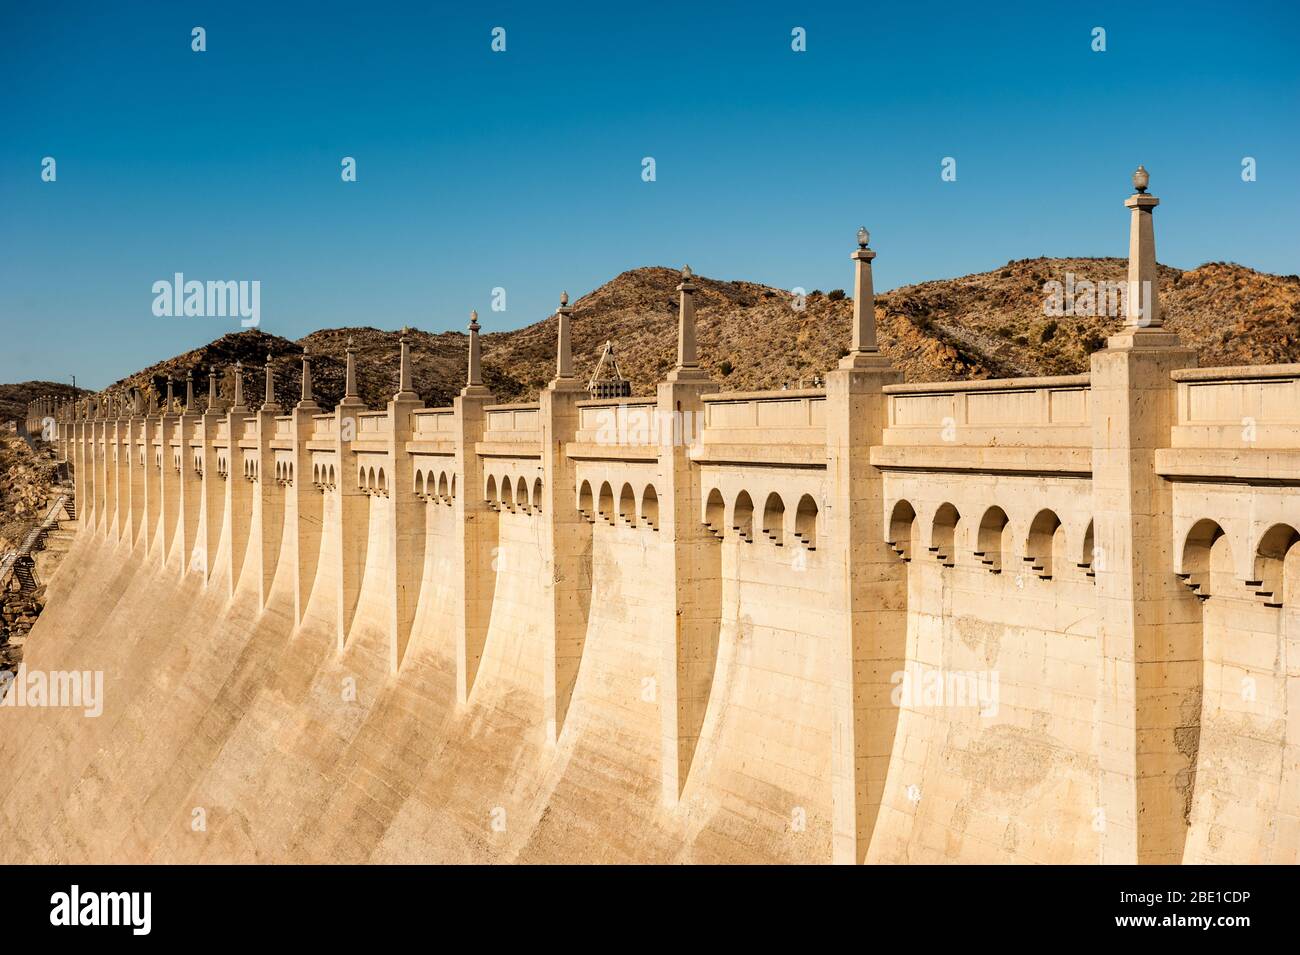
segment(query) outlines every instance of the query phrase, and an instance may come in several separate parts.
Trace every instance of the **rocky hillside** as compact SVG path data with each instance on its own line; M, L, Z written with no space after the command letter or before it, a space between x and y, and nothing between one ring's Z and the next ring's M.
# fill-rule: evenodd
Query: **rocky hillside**
M0 434L0 552L17 546L30 530L44 518L47 502L54 497L57 478L54 452L50 446L41 445L39 450L34 451L21 439L11 435Z
M28 403L36 398L55 396L64 399L73 396L74 390L69 384L46 381L29 381L15 384L0 384L0 426L12 421L18 421L24 419ZM76 395L84 395L90 393L82 389L75 389Z
M1122 323L1121 317L1093 316L1085 300L1063 315L1045 315L1046 282L1124 282L1125 259L1039 259L1017 260L991 272L903 287L876 297L882 351L913 381L1076 373L1087 369L1089 355ZM789 292L749 282L696 279L701 362L725 390L768 389L808 382L833 367L849 343L852 303L842 290L813 290L800 310ZM1199 352L1202 365L1300 362L1300 277L1263 274L1235 264L1211 263L1186 271L1161 266L1162 302L1167 324ZM245 362L245 392L251 402L261 402L265 357L271 353L281 403L297 401L302 348L310 351L317 401L329 408L343 393L343 355L349 336L356 342L360 394L377 407L396 389L399 333L362 327L319 330L295 342L249 329L145 369L116 384L164 390L169 375L183 399L185 372L194 370L196 399L201 408L210 364L222 371L237 358ZM574 354L579 375L588 376L607 338L614 340L620 364L638 394L648 394L674 362L678 272L652 266L623 273L574 303ZM555 320L553 316L517 330L482 336L485 378L503 402L533 398L554 374ZM466 335L411 331L416 388L429 405L446 405L462 385L466 370ZM231 396L231 382L222 380L222 394Z

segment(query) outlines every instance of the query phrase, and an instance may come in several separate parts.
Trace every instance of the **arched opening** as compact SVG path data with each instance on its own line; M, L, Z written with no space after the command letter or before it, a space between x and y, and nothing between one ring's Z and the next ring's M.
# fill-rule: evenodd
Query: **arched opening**
M588 481L584 480L579 488L578 508L580 515L590 523L593 523L595 514L592 489Z
M1275 524L1263 535L1257 548L1254 563L1254 580L1246 582L1255 588L1255 593L1268 608L1279 609L1289 600L1291 595L1285 592L1286 575L1285 566L1288 555L1300 537L1293 526L1285 524Z
M378 472L378 482L377 487L380 494L386 494L388 490L386 476L383 468L380 468Z
M330 465L328 469L328 483L331 488L335 486L336 482L335 477L335 469L333 465Z
M452 501L456 498L457 479L455 474L452 474L450 482L450 495Z
M534 482L532 498L532 507L536 513L542 513L542 482L540 478L536 478Z
M494 509L498 506L496 486L496 479L494 475L489 475L486 482L484 502Z
M932 526L930 551L944 567L954 567L956 562L955 539L957 525L960 519L960 515L955 506L945 502L936 512Z
M618 507L619 518L629 526L636 526L636 507L635 494L629 482L625 483L620 492Z
M808 551L815 551L817 543L817 519L819 511L817 504L811 495L805 494L800 498L796 511L795 526L795 536Z
M723 539L725 532L725 503L719 490L715 488L710 490L706 503L704 523L717 539Z
M652 531L657 531L659 527L659 509L656 488L652 485L647 485L643 492L641 511L641 518Z
M438 497L445 502L448 500L448 482L446 472L441 472L438 479L437 490Z
M513 489L511 480L507 477L503 477L500 482L501 502L501 506L508 511L514 511Z
M753 543L753 520L754 508L752 500L748 492L742 490L737 497L734 505L732 521L732 529L738 533L739 539L747 543Z
M613 492L610 484L606 482L602 484L598 504L598 515L611 525L615 524L615 516Z
M762 516L762 533L777 546L783 546L784 540L784 522L785 508L783 500L777 492L771 492L766 499Z
M1090 520L1086 529L1080 554L1080 559L1077 566L1085 571L1085 576L1095 582L1096 572L1099 568L1098 555L1099 551L1095 543L1094 532L1094 522Z
M528 494L528 487L526 479L522 476L517 479L515 499L520 509L526 512L530 509L530 504Z
M977 537L977 548L974 553L984 567L994 574L1000 574L1003 566L1003 542L1008 523L1008 517L1002 508L994 506L987 509L981 520Z
M418 496L427 498L426 489L424 485L423 473L420 469L416 469L414 473L414 484L413 491Z
M887 542L905 562L910 562L915 551L916 512L910 503L905 500L896 502L891 512Z
M1222 592L1224 567L1231 573L1232 562L1227 538L1219 523L1209 519L1203 519L1196 522L1187 534L1182 551L1182 570L1177 575L1200 600L1205 601L1216 592Z
M1064 530L1058 516L1048 508L1039 511L1031 523L1027 539L1024 561L1041 579L1052 580L1055 557L1064 540Z

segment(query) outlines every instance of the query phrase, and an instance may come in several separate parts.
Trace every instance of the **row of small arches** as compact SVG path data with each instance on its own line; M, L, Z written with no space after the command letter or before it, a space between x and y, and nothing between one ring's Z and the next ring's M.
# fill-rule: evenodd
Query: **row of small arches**
M275 466L275 476L276 482L282 485L292 485L294 478L294 463L290 460L281 461L276 459Z
M528 513L540 513L542 509L542 493L543 487L541 477L535 478L531 485L525 477L520 476L516 479L508 475L497 476L488 475L485 487L485 501L492 509Z
M714 487L707 493L702 521L718 540L733 536L742 543L753 543L758 536L780 548L789 542L809 550L816 550L818 536L817 527L819 508L813 496L807 493L800 494L792 510L788 508L784 496L774 491L766 494L761 512L756 509L753 497L745 490L741 490L730 503L726 502L720 490Z
M388 481L384 468L372 466L367 467L363 464L358 468L358 489L368 495L383 497L387 497L389 493Z
M625 482L615 498L614 485L607 481L601 484L598 491L594 491L590 481L584 480L579 488L577 505L580 515L590 524L599 520L616 527L620 522L627 527L642 526L651 531L657 532L660 528L658 494L653 484L647 484L638 495L631 483Z
M435 479L434 472L416 468L414 475L414 493L421 499L427 502L435 502L450 506L456 495L456 474L445 471L440 472Z
M1202 601L1215 596L1251 597L1271 609L1280 609L1296 595L1289 591L1300 579L1300 533L1294 525L1283 522L1274 523L1262 532L1251 548L1251 560L1244 567L1235 560L1230 537L1218 521L1207 518L1196 521L1189 529L1178 552L1179 558L1175 571L1179 579ZM1247 571L1251 576L1243 580L1241 575Z
M336 474L334 465L320 462L313 463L313 485L322 491L336 487Z
M978 522L972 515L962 515L955 505L946 501L935 510L926 527L922 527L915 509L906 499L893 504L885 540L904 561L910 561L920 553L931 557L947 568L972 564L994 574L1019 568L1045 580L1060 576L1068 565L1073 564L1086 578L1095 580L1097 554L1092 520L1088 522L1081 538L1071 550L1065 525L1051 508L1040 508L1026 525L1016 525L1001 506L988 506L978 513ZM918 530L925 535L918 540Z

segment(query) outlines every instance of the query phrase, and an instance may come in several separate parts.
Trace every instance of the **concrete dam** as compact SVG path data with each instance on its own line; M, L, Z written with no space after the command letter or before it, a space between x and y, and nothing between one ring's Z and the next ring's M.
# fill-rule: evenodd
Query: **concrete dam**
M102 672L102 714L53 705L0 705L0 858L7 862L1297 863L1300 847L1300 365L1203 368L1160 319L1152 213L1157 201L1135 179L1125 324L1078 376L907 384L877 350L869 236L859 233L849 352L818 389L724 394L697 363L692 275L681 277L677 364L650 398L591 398L572 372L568 302L560 304L555 378L534 403L499 405L482 381L476 320L470 325L468 382L450 407L423 407L413 388L405 343L400 381L386 408L371 411L357 397L350 355L348 396L329 414L314 403L307 357L298 405L247 404L236 369L234 400L167 397L154 408L139 394L31 408L29 431L48 423L75 476L78 532L27 646L27 673Z

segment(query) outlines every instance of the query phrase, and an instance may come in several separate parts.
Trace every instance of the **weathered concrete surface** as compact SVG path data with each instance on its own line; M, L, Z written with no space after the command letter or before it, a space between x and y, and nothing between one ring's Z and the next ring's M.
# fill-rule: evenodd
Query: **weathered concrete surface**
M14 709L4 712L1 854L6 861L824 861L828 855L827 725L820 731L822 755L799 734L778 746L770 730L772 703L789 694L776 632L756 624L737 592L718 676L736 706L719 708L706 731L705 770L672 811L659 806L659 715L655 701L643 699L644 679L656 674L658 650L647 638L659 610L652 576L617 552L635 532L598 526L593 561L599 592L568 726L558 746L547 743L543 724L535 567L538 553L525 517L503 516L503 553L517 573L501 575L485 657L468 706L455 705L455 652L438 582L451 578L434 551L426 562L424 594L407 660L398 676L389 675L383 601L363 598L344 653L335 655L333 589L321 580L296 631L288 567L277 575L265 613L259 613L255 567L227 601L225 582L192 574L180 581L155 558L139 562L101 537L79 538L58 577L28 661L31 668L104 670L105 713L92 720L71 709ZM790 812L804 805L812 821L802 833L790 830ZM790 754L808 767L776 783ZM325 538L322 568L338 542ZM343 699L349 681L355 681L356 701ZM194 831L200 809L207 831Z

